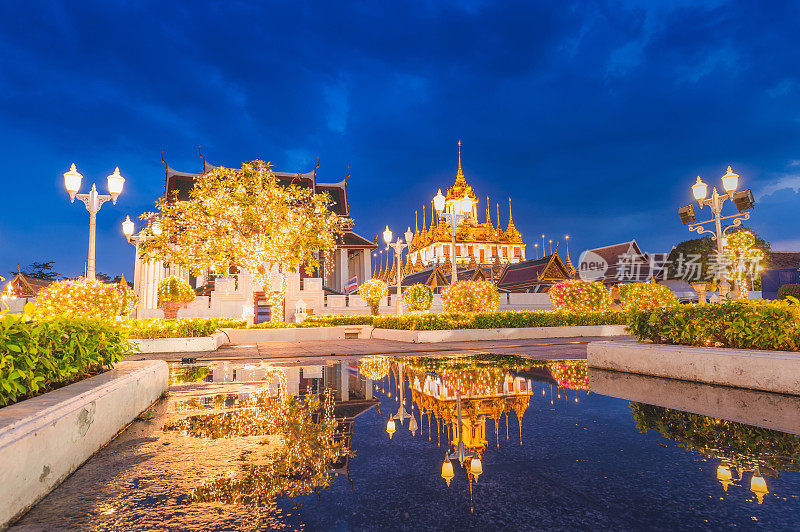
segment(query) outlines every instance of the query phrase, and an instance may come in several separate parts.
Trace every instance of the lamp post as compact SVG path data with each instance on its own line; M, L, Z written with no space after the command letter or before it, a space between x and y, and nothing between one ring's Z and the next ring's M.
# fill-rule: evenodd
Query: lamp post
M461 394L457 390L456 394L457 398L457 433L458 443L452 452L446 452L444 461L442 465L442 471L441 475L445 480L449 487L451 481L454 476L452 463L451 460L457 459L463 468L464 460L470 459L469 468L469 472L474 476L476 484L479 476L482 474L482 463L478 454L467 451L464 446L462 430L462 419Z
M397 382L398 390L398 395L399 405L398 412L390 416L387 426L386 431L391 439L396 430L396 425L394 420L396 419L400 421L401 427L403 424L405 419L413 417L405 410L404 404L405 400L404 395L404 388L403 365L398 363L399 371L399 378Z
M737 192L739 181L739 175L733 172L729 165L726 173L721 179L725 194L720 195L714 186L711 195L707 197L708 187L698 175L695 184L691 186L693 197L698 203L701 209L705 206L709 207L713 215L712 219L697 222L693 204L689 204L680 208L678 212L681 222L687 226L689 230L701 234L710 234L717 245L717 252L719 284L719 297L725 297L729 291L729 285L724 267L723 242L725 236L730 229L740 226L743 220L748 220L754 205L754 198L751 190L747 189ZM724 202L730 199L735 205L739 213L726 216L721 215ZM714 222L714 230L706 229L702 225ZM724 227L721 222L725 220L732 220L730 224Z
M402 314L402 308L400 304L401 286L402 274L401 276L402 262L402 251L409 246L413 235L409 227L404 235L406 239L405 243L399 236L396 242L391 243L392 237L392 232L387 225L383 233L383 237L388 249L390 246L394 251L397 265L396 294L397 299L396 306L396 313L398 316Z
M440 216L444 218L450 225L452 238L451 247L452 273L451 271L451 285L454 285L457 281L456 244L456 231L457 227L467 216L471 212L473 201L465 192L464 198L447 201L440 188L433 200L434 206ZM445 206L449 206L449 210L445 211Z
M150 238L156 237L162 234L162 226L157 222L153 223L148 226L149 231L142 231L137 235L135 235L135 224L126 214L126 218L121 224L123 233L127 241L134 246L136 263L135 272L135 289L141 290L139 276L141 275L139 261L139 243ZM136 313L136 317L139 317L140 306L137 302ZM139 303L143 302L140 297Z
M98 194L95 183L88 194L78 194L83 176L78 172L73 162L70 169L63 174L65 186L72 204L76 198L83 202L90 215L90 226L86 278L95 280L95 254L96 232L96 216L104 202L111 200L115 205L118 197L122 192L125 180L119 173L119 167L115 168L114 173L107 177L107 185L110 195Z

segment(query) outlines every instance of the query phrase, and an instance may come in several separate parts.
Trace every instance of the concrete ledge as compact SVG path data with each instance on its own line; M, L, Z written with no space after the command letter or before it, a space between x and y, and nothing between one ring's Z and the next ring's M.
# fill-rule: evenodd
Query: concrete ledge
M591 342L587 349L588 366L595 368L713 384L795 395L800 395L800 353L793 353L776 351L729 349L654 344L623 341L619 342Z
M222 332L216 332L210 336L200 337L166 338L144 339L131 339L131 342L139 346L139 352L144 353L188 352L203 352L214 351L224 344L228 342L227 336Z
M269 329L222 329L228 336L232 344L248 344L273 341L318 341L343 340L347 337L369 338L374 327L366 325L348 325L342 326L299 328L292 327Z
M625 325L604 325L600 326L578 326L478 329L440 330L408 330L376 328L372 334L372 338L415 343L431 343L461 341L496 340L563 338L567 337L600 336L615 336L626 335Z
M113 370L25 401L0 409L0 529L4 528L39 501L143 411L156 401L168 387L168 367L164 361L120 362Z
M794 434L800 434L800 397L796 396L767 393L758 391L626 373L590 368L589 373L589 387L592 392L621 399L668 408Z

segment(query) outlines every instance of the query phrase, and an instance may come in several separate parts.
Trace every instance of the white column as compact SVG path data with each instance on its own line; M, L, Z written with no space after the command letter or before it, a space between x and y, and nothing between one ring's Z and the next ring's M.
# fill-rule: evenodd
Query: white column
M337 268L338 286L334 287L336 290L343 291L349 277L347 255L347 250L341 248L336 250L336 258Z
M359 280L359 284L364 282L372 277L372 270L371 251L368 249L363 249L362 252L362 268L363 278Z

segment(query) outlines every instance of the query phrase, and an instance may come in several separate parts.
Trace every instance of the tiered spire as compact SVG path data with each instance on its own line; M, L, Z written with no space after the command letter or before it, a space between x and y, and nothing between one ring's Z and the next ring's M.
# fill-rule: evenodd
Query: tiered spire
M487 226L489 226L494 227L492 223L491 217L490 214L490 207L489 196L487 196L486 201L486 222Z

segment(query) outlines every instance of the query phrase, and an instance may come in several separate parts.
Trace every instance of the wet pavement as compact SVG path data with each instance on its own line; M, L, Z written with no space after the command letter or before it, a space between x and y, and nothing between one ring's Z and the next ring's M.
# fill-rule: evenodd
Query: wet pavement
M590 373L584 361L535 359L505 354L447 357L435 353L427 357L290 358L250 363L229 360L171 365L171 392L25 515L12 530L396 530L533 530L652 530L746 528L797 530L800 522L800 419L783 432L737 422L737 409L727 409L722 419L626 399L626 379L603 379L604 392L620 398L590 392ZM697 384L705 398L727 397L731 389ZM797 404L779 395L773 404L792 410ZM670 380L657 380L662 396L670 397ZM459 442L480 461L458 457ZM443 463L446 452L451 453L452 476ZM739 406L743 418L748 405L744 399ZM636 393L648 384L638 379Z

